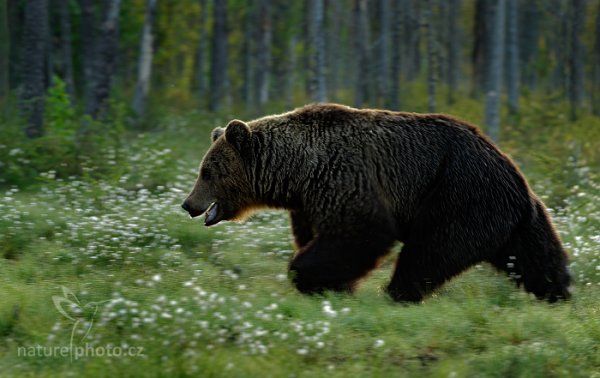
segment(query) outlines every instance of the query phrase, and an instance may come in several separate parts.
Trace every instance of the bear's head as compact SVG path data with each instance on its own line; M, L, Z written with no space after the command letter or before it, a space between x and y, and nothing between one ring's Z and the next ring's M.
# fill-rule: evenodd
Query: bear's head
M217 128L211 133L212 144L201 163L198 177L193 189L181 206L193 217L206 213L205 226L211 226L223 220L231 220L239 218L250 208L254 206L254 200L252 194L252 188L247 173L247 160L243 158L249 150L252 133L249 127L245 122L233 120L224 128Z

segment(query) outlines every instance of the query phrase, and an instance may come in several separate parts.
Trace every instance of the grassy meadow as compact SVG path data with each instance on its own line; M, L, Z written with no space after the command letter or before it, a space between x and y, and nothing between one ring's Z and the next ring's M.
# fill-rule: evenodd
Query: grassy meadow
M381 289L390 275L399 245L381 267L364 281L355 295L302 296L287 282L286 267L293 248L286 213L279 210L260 214L242 224L224 222L207 230L200 219L190 220L179 206L194 182L198 162L208 146L210 130L241 114L206 115L195 113L160 116L156 129L127 134L118 146L103 150L108 166L102 176L84 174L69 176L51 169L37 176L34 184L22 185L4 181L0 198L0 377L138 377L425 377L600 377L600 119L589 116L569 124L561 107L530 101L519 118L505 118L501 147L515 158L537 193L546 201L571 257L571 268L575 282L573 300L551 305L535 300L486 265L476 266L418 305L399 305L389 300ZM30 151L3 143L0 155L10 157L15 172L28 164ZM472 121L481 120L480 105L466 100L445 111Z

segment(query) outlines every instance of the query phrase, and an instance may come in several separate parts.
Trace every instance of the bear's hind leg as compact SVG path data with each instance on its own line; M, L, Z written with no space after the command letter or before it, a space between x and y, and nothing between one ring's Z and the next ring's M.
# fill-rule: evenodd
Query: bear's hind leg
M429 245L420 245L418 249L411 245L407 244L403 247L398 258L392 278L386 289L386 291L393 300L400 302L420 302L427 295L439 287L445 282L478 262L463 258L463 259L456 258L457 254L454 254L450 251L440 251L433 243Z
M377 266L379 260L387 254L395 240L382 233L374 232L360 232L350 236L344 236L320 235L298 251L291 261L289 269L292 282L301 293L321 293L326 290L345 292L352 292L356 283L371 270Z

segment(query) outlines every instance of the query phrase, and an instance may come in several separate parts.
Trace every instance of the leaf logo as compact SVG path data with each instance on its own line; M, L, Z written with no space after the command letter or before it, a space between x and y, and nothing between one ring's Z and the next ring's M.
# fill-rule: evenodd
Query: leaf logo
M93 326L94 318L101 304L109 301L92 302L82 305L75 294L68 288L64 286L61 286L63 296L51 296L55 307L61 315L73 322L74 322L71 334L70 341L72 346L75 333L79 326L79 324L85 320L85 314L91 312L91 316L89 316L89 324L83 336L79 341L80 343L87 338ZM73 311L74 308L77 311Z

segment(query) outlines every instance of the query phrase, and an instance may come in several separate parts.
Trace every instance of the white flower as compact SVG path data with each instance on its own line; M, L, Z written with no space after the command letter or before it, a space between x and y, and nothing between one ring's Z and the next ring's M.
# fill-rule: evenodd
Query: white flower
M337 311L333 310L329 301L323 301L323 305L322 309L325 315L331 317L336 317L337 315Z
M308 348L298 348L296 352L300 355L304 355L308 354L309 351Z
M18 155L22 153L22 150L18 148L14 148L9 151L9 156L14 156Z

